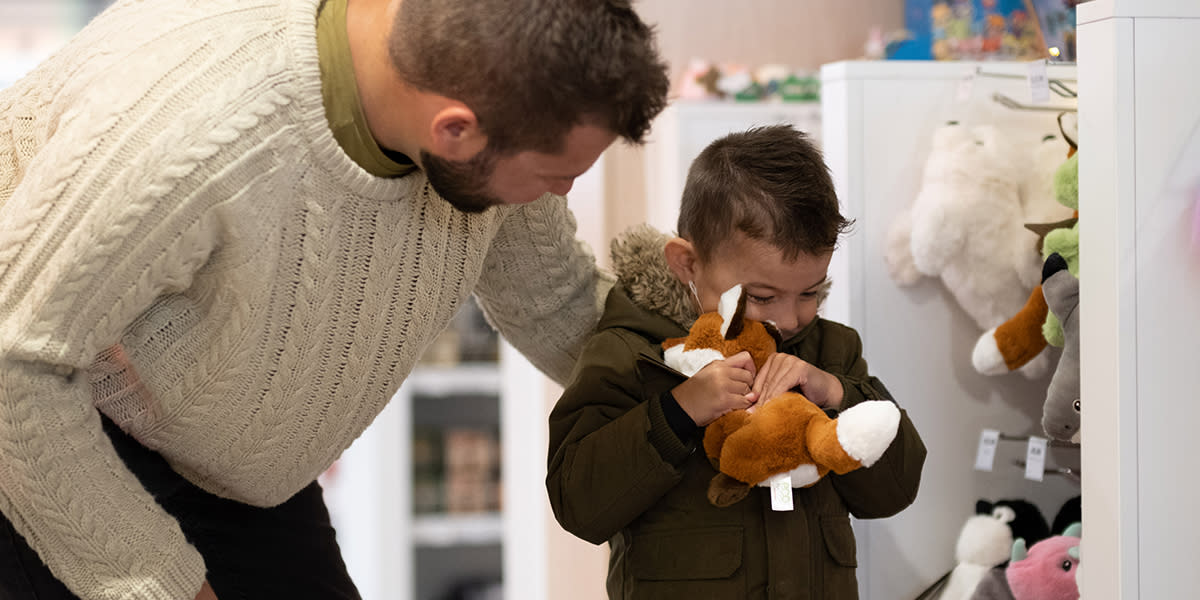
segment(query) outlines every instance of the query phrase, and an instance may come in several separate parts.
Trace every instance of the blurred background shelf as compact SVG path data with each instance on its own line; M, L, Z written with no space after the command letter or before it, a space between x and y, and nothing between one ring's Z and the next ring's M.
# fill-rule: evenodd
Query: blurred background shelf
M423 366L414 370L405 383L412 391L413 395L443 396L448 395L498 394L501 386L501 377L498 363L471 362L457 365L437 366Z
M477 514L437 514L419 515L414 518L412 532L413 543L419 546L432 547L473 546L501 544L503 536L503 521L500 512L489 512Z

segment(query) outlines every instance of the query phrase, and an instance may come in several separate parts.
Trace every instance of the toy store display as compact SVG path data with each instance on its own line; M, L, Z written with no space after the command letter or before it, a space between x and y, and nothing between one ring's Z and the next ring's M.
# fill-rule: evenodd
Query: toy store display
M955 548L955 567L920 595L919 600L969 600L982 580L995 568L1005 565L1010 557L1015 539L1024 539L1034 543L1050 536L1050 530L1044 517L1036 505L1021 499L1000 500L994 503L982 499L976 502L975 514L969 517L961 529Z
M1081 540L1080 495L1064 501L1050 526L1036 505L1022 499L1001 500L994 503L982 499L977 502L975 514L966 520L956 543L954 567L918 596L916 600L1078 600L1078 574Z
M742 102L780 101L789 102L813 102L819 100L819 83L816 73L797 69L781 64L766 64L752 68L736 62L717 63L698 58L690 61L676 85L680 100L726 100Z
M906 27L912 38L900 45L888 58L908 60L1030 60L1041 58L1075 61L1075 6L1082 0L906 0Z
M958 304L984 332L998 326L1020 311L1040 277L1039 236L1025 226L1031 219L1070 218L1072 210L1054 201L1054 194L1046 192L1045 170L1037 161L1048 160L1046 151L1031 151L1021 141L998 127L986 124L969 126L950 121L933 132L932 148L925 164L921 186L910 208L898 215L888 233L886 261L892 279L902 286L912 286L924 277L939 277ZM1048 133L1043 137L1042 146L1060 146L1064 156L1067 146L1056 134Z
M1038 357L1048 345L1063 347L1062 331L1057 316L1048 309L1040 284L1033 288L1025 305L1005 322L985 332L978 340L972 354L973 365L980 374L998 375L1021 369L1027 373L1031 370L1025 366ZM1036 247L1043 261L1053 254L1062 256L1073 274L1078 275L1079 262L1078 243L1078 156L1074 151L1077 146L1067 132L1071 147L1070 156L1056 169L1052 178L1055 199L1062 207L1074 211L1074 216L1063 220L1037 219L1033 217L1025 226L1039 236Z
M1078 315L1078 129L1074 113L1062 113L1057 120L1057 132L1046 134L1035 148L995 125L950 122L936 129L913 206L899 214L888 231L885 260L891 276L900 286L912 286L924 277L937 277L982 332L972 351L971 364L981 375L997 375L1019 371L1033 380L1054 372L1042 402L1042 429L1051 439L1078 444L1080 440L1080 419ZM1047 346L1063 347L1056 364Z

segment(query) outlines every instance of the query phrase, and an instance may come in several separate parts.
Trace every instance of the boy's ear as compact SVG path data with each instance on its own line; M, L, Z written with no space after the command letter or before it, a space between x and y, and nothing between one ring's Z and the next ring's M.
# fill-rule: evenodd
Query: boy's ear
M664 252L667 263L671 270L681 282L686 283L695 279L698 256L692 243L680 237L674 237L667 241L664 247Z
M429 149L434 155L449 160L461 162L472 158L487 146L487 137L481 128L474 112L465 105L457 102L451 102L437 110L430 122L431 147Z

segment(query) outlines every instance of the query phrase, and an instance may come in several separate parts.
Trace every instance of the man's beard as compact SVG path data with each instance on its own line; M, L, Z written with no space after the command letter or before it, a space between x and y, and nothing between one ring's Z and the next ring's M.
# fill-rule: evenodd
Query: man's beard
M458 210L467 213L480 213L490 207L505 203L487 191L487 184L494 170L497 153L486 147L474 157L466 161L452 161L438 157L423 149L420 154L421 166L434 190L445 200Z

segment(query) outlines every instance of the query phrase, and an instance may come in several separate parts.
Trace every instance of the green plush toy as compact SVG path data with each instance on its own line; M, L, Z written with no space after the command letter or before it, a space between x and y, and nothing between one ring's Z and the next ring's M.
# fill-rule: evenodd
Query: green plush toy
M1044 259L1048 259L1052 254L1058 254L1065 260L1069 271L1074 277L1079 277L1079 242L1078 221L1072 227L1053 229L1046 234L1043 243L1042 254ZM1078 153L1074 153L1056 172L1055 177L1056 198L1065 205L1078 210ZM1048 311L1042 328L1044 337L1049 344L1059 347L1065 345L1062 324L1053 311Z

